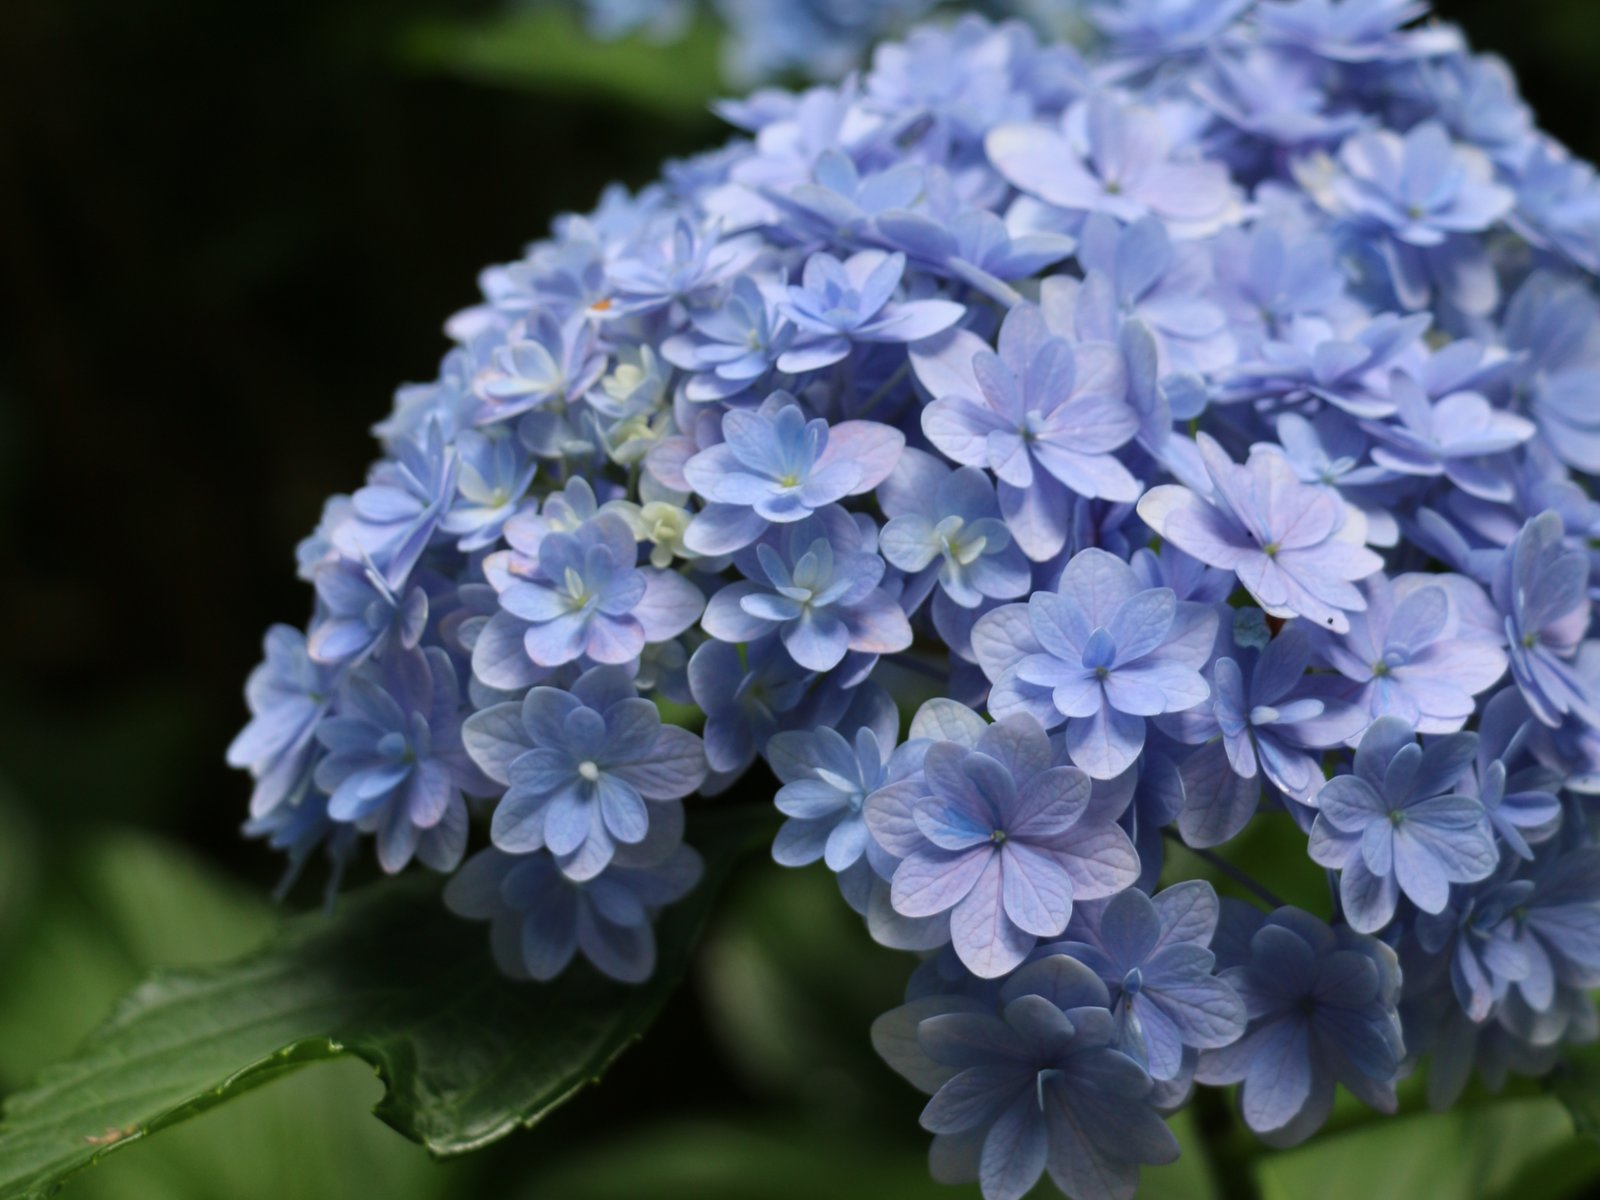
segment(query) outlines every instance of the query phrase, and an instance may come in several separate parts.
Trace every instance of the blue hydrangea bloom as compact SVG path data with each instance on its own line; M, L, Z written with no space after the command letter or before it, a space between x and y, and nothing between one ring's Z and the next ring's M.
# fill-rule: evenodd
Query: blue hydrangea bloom
M994 168L1017 188L1055 207L1082 213L1102 213L1129 224L1152 214L1185 234L1213 231L1224 223L1238 199L1224 167L1218 163L1189 159L1175 155L1170 136L1157 111L1100 94L1067 110L1056 130L1044 124L1003 125L989 132L985 145Z
M1564 529L1558 514L1549 511L1528 522L1502 558L1494 579L1494 600L1504 617L1512 674L1535 717L1549 726L1559 725L1563 715L1574 711L1590 724L1600 724L1600 711L1591 687L1572 669L1571 661L1590 623L1589 566L1586 556L1566 546Z
M988 728L971 749L957 742L940 742L928 748L922 764L925 792L910 804L915 833L878 821L880 842L902 860L895 871L891 898L895 910L908 917L925 917L951 910L951 938L958 956L975 973L988 979L1005 973L1020 963L1039 938L1057 937L1065 930L1075 900L1104 897L1128 887L1139 874L1138 857L1125 833L1109 820L1096 820L1089 777L1075 768L1057 765L1045 730L1029 716L1019 714Z
M1146 717L1192 708L1205 700L1210 690L1200 673L1215 638L1217 615L1209 606L1178 601L1170 588L1143 588L1129 565L1105 551L1090 548L1074 556L1062 573L1057 591L1036 591L1025 604L1006 605L980 618L973 632L973 647L992 686L988 707L999 718L1025 714L1050 729L1066 722L1066 748L1073 762L1095 778L1112 779L1132 765L1144 745Z
M1311 804L1324 781L1319 753L1358 737L1371 722L1367 712L1346 700L1309 694L1312 642L1301 622L1293 622L1262 646L1239 645L1216 659L1211 668L1212 695L1207 703L1160 721L1161 726L1180 741L1198 747L1178 765L1184 799L1177 826L1188 845L1204 847L1220 845L1240 832L1255 814L1262 799L1264 781L1299 804Z
M1447 288L1449 299L1467 312L1484 313L1493 307L1498 297L1494 271L1480 243L1463 235L1482 233L1509 213L1515 202L1514 192L1495 181L1493 164L1480 149L1455 144L1441 122L1424 121L1402 135L1386 130L1365 131L1346 142L1339 152L1340 171L1331 184L1332 202L1339 213L1353 221L1363 233L1382 236L1381 250L1400 301L1409 309L1425 308L1436 286Z
M1192 1073L1196 1050L1223 1048L1241 1037L1247 1024L1245 1005L1229 984L1213 974L1215 957L1209 948L1221 912L1214 890L1202 881L1190 881L1167 888L1152 897L1133 887L1107 900L1077 904L1065 941L1040 948L1039 955L1063 953L1091 968L1106 985L1119 1030L1119 1045L1160 1081L1177 1080L1186 1069Z
M677 802L694 791L705 777L706 765L702 739L686 730L663 724L655 704L638 696L632 680L618 668L596 667L581 676L569 691L551 687L532 688L521 702L495 705L472 714L464 733L466 748L486 776L508 788L492 819L491 834L496 846L515 854L548 848L563 872L579 881L592 878L610 864L618 847L644 843L659 809L667 805L668 821L677 819Z
M1489 877L1499 860L1482 802L1452 789L1474 760L1478 735L1467 733L1447 735L1420 747L1408 723L1390 715L1375 721L1362 737L1350 775L1335 776L1316 794L1317 814L1308 849L1314 861L1341 871L1340 896L1351 927L1370 934L1390 923L1401 893L1425 913L1440 913L1448 902L1451 884L1470 883Z
M407 651L418 647L430 614L427 594L421 586L393 586L371 562L342 559L321 563L313 574L320 612L306 640L308 654L318 663L335 665L359 662L390 641Z
M355 560L370 559L390 581L403 581L426 550L454 498L460 459L454 447L446 443L439 421L431 421L423 440L403 439L393 446L394 457L375 466L366 485L352 494L348 519L339 523L332 536L340 552Z
M1462 791L1476 796L1484 806L1489 822L1502 846L1518 859L1533 860L1533 845L1546 841L1556 833L1562 820L1562 808L1557 794L1563 784L1562 775L1533 760L1529 747L1536 726L1525 702L1514 688L1506 688L1483 705L1479 729L1479 744L1473 772L1462 778Z
M1090 22L1109 39L1113 54L1132 58L1142 63L1159 61L1187 51L1199 51L1225 32L1251 4L1250 0L1103 0L1089 6L1085 14Z
M902 605L914 611L936 585L949 602L965 609L977 608L986 599L1014 599L1030 591L1031 567L1002 518L994 487L985 473L971 466L953 470L932 455L911 448L903 452L891 475L879 486L878 501L887 519L880 535L880 550L889 564L909 575Z
M1349 632L1348 612L1364 610L1365 600L1354 584L1383 568L1382 559L1362 544L1364 525L1358 512L1329 492L1301 484L1283 457L1272 452L1254 452L1244 465L1233 463L1213 440L1202 434L1198 442L1213 491L1208 499L1183 486L1167 485L1151 489L1139 502L1139 515L1153 530L1202 562L1232 571L1266 612L1281 619L1299 615L1339 633Z
M1138 483L1113 452L1138 432L1138 417L1125 400L1125 371L1114 345L1072 344L1050 333L1036 307L1014 307L1000 329L998 352L973 335L960 330L912 356L916 376L936 399L923 412L922 427L929 440L946 456L959 464L989 468L998 478L999 502L1007 523L1022 549L1036 562L1054 557L1066 543L1068 498L1072 494L1130 502L1138 497Z
M1477 709L1475 697L1493 687L1506 673L1507 657L1502 639L1489 629L1474 625L1464 610L1487 609L1487 599L1479 587L1461 576L1435 575L1374 576L1361 585L1367 608L1348 616L1349 632L1339 637L1320 631L1313 635L1319 659L1349 682L1344 684L1323 676L1319 693L1352 702L1374 718L1390 715L1405 719L1419 734L1458 732Z
M458 679L447 655L436 647L389 656L382 664L363 667L345 679L339 714L326 717L316 727L316 736L326 752L315 768L315 785L328 796L328 817L376 834L378 861L387 872L399 871L415 856L437 870L450 871L461 861L467 838L467 813L463 791L482 794L489 788L466 754L462 741L462 710Z
M852 868L867 854L870 841L863 810L867 796L919 768L925 745L909 743L897 748L891 742L885 744L870 726L857 729L852 743L831 727L823 726L811 730L778 732L766 742L766 756L781 784L773 802L788 819L774 840L773 857L787 866L803 866L821 859L836 874Z
M606 362L598 352L593 323L575 316L562 323L548 313L541 313L528 325L512 331L504 345L494 349L493 368L477 380L477 392L484 404L477 420L483 424L508 420L538 409L562 405L576 400L598 381Z
M1418 942L1427 953L1447 958L1451 984L1465 1014L1476 1023L1486 1020L1514 984L1528 979L1533 970L1527 942L1516 914L1534 893L1534 884L1529 880L1492 881L1479 887L1459 889L1445 909L1437 914L1420 913L1414 926Z
M546 981L557 977L579 953L606 976L623 983L640 984L653 974L657 954L652 922L657 911L687 895L702 875L701 859L692 848L674 841L663 858L653 846L619 856L603 874L584 880L571 879L548 851L514 855L490 846L469 859L447 885L444 898L449 909L466 918L491 921L491 945L498 965L512 978Z
M1590 991L1600 985L1600 850L1590 844L1562 852L1548 853L1527 872L1535 887L1517 913L1527 944L1530 966L1528 976L1515 984L1533 1025L1541 1024L1539 1014L1552 1010L1559 988Z
M778 359L779 369L792 373L814 371L844 360L855 343L911 343L940 333L954 325L965 312L961 305L944 300L893 301L905 270L905 255L863 250L843 262L822 252L807 259L801 285L790 287L782 310L800 331L792 347Z
M936 1136L931 1161L936 1179L948 1183L980 1181L985 1200L1020 1200L1047 1170L1056 1186L1076 1200L1110 1200L1134 1195L1140 1166L1167 1163L1177 1158L1178 1144L1151 1105L1152 1081L1138 1063L1117 1048L1117 1030L1105 985L1089 968L1061 953L1030 964L1008 979L989 1005L962 996L930 997L884 1015L873 1027L874 1044L891 1066L932 1097L922 1113L922 1125Z
M698 874L683 801L767 802L738 785L763 761L776 775L780 862L824 862L877 943L926 956L887 1032L889 1057L931 1094L935 1174L1017 1196L1046 1171L1074 1197L1129 1197L1137 1166L1172 1153L1157 1118L1201 1087L1241 1083L1247 1120L1279 1144L1321 1125L1336 1081L1388 1108L1404 1048L1444 1103L1469 1079L1545 1074L1599 1029L1600 831L1600 505L1592 497L1600 462L1600 176L1538 128L1508 69L1414 0L1119 0L1027 5L1029 23L964 16L863 53L866 39L929 0L717 0L743 65L853 74L797 93L774 88L715 106L739 135L634 192L619 186L480 279L481 301L450 318L437 378L398 389L365 487L328 501L296 564L317 595L303 635L276 628L248 689L252 720L228 754L255 777L248 833L302 865L325 850L335 876L360 853L451 869L470 853L469 796L490 843L449 889L456 909L486 922L503 967L547 979L582 957L620 981L650 973L653 920ZM1271 822L1307 841L1273 867L1336 887L1325 911L1222 918L1169 841L1206 854ZM604 29L639 28L648 4L595 0ZM1069 20L1088 36L1080 49L1043 32Z
M776 304L748 275L738 278L721 304L691 312L691 330L669 338L662 344L662 355L670 364L695 374L685 388L688 399L701 402L729 399L753 388L770 373L796 337L796 326L779 312Z
M331 708L336 684L334 672L310 658L304 634L286 625L272 626L264 640L264 661L252 671L245 688L252 719L227 747L228 765L249 770L255 782L249 808L252 819L262 818L285 802L294 803L306 788L317 749L315 734L319 723Z
M1395 1108L1394 1083L1404 1052L1399 1014L1400 968L1394 952L1378 940L1328 925L1298 908L1281 908L1268 915L1236 908L1226 913L1227 941L1217 946L1222 977L1244 1001L1249 1023L1246 1034L1228 1047L1202 1053L1197 1078L1205 1084L1241 1083L1240 1106L1246 1123L1270 1144L1280 1146L1301 1142L1325 1122L1334 1104L1335 1084L1341 1084L1369 1106L1391 1113Z
M779 632L785 648L798 664L812 671L831 671L852 651L878 655L906 649L913 640L908 620L897 602L879 586L886 566L858 524L842 510L832 506L802 521L786 525L751 550L742 552L738 562L748 581L723 588L713 598L704 615L704 629L714 637L727 642L750 642L770 632Z
M539 667L555 667L579 660L614 665L634 661L647 644L673 638L694 623L704 606L704 594L684 576L669 570L636 567L637 553L634 533L619 516L602 512L569 533L553 530L538 540L533 563L511 568L511 581L500 592L500 604L507 614L524 625L523 642L528 658Z
M456 443L461 459L457 484L459 496L440 524L442 532L459 535L458 549L469 553L495 544L507 520L518 510L537 472L537 461L522 452L516 439L467 430L458 434Z
M1212 257L1203 246L1192 243L1174 244L1163 222L1151 215L1125 228L1101 213L1085 222L1076 256L1084 272L1083 284L1056 278L1044 301L1054 325L1072 329L1081 340L1118 342L1125 322L1136 321L1154 336L1160 373L1212 371L1235 360L1237 353L1227 315L1212 297Z
M1262 36L1272 42L1338 63L1358 64L1429 57L1458 50L1463 43L1459 31L1448 26L1405 29L1428 11L1426 3L1415 0L1283 0L1263 6L1256 18Z
M800 521L816 510L877 488L894 468L905 445L904 435L890 426L867 421L828 422L819 418L807 420L798 403L785 393L775 393L758 411L731 410L722 419L723 442L692 457L684 466L684 478L708 503L689 526L684 541L690 552L706 555L727 554L754 543L771 525Z
M709 641L701 645L689 660L688 678L693 700L707 716L704 734L708 762L713 772L725 775L740 773L751 764L781 726L781 716L796 709L805 698L812 675L790 657L777 636L767 636L741 648L725 642Z

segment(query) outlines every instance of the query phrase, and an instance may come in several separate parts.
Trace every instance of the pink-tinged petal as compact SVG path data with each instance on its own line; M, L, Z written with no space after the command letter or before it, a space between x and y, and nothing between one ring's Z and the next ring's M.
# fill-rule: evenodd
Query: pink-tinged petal
M1340 896L1346 916L1352 928L1361 933L1375 933L1381 930L1392 920L1398 903L1399 889L1395 875L1377 876L1368 870L1362 857L1358 854L1349 859L1340 876Z
M931 916L950 909L970 893L994 855L993 846L983 846L967 851L949 852L931 848L916 851L904 860L896 870L891 885L891 902L896 911L905 916L920 917Z
M991 163L1000 174L1016 187L1059 207L1083 210L1098 208L1107 197L1104 185L1084 168L1074 150L1062 134L1044 125L1002 125L990 131L985 140L985 146Z
M635 663L647 642L646 634L641 624L631 616L616 618L597 616L590 621L584 653L595 662L607 665L622 665Z
M981 873L965 896L956 904L951 914L951 941L962 963L979 978L998 978L1016 967L1036 943L1036 938L1017 926L1007 915L1002 895L1002 856L997 853L988 853Z
M1002 847L999 857L1003 904L1007 915L1022 930L1040 937L1055 937L1063 932L1071 915L1073 898L1072 880L1054 857L1042 853L1017 840L1011 840Z
M652 800L669 800L684 797L695 791L705 779L707 768L703 744L700 738L686 730L673 726L662 726L649 753L636 761L612 765L608 770L634 787L646 798Z
M814 471L822 471L838 463L846 462L858 469L858 476L848 494L859 494L875 488L886 480L897 464L905 447L905 437L900 431L890 426L870 421L850 420L833 425L828 432L828 444L814 467Z
M1115 778L1133 764L1143 747L1145 739L1145 719L1141 716L1126 714L1107 707L1088 718L1077 718L1070 721L1067 728L1067 749L1073 763L1095 779L1109 780Z
M1089 548L1075 555L1063 571L1058 595L1081 611L1083 625L1090 629L1109 624L1120 607L1140 592L1140 584L1131 567L1116 556L1097 548Z
M905 858L926 844L914 817L914 802L926 793L921 781L907 780L881 788L868 797L863 809L863 816L874 839L881 848L894 858Z
M1004 418L978 401L959 395L938 398L923 410L921 421L923 430L930 442L955 462L971 466L987 466L989 461L988 440L991 433L1015 429Z
M1189 709L1205 701L1210 696L1210 688L1198 672L1182 664L1153 656L1115 668L1105 682L1106 695L1112 706L1123 712L1146 716Z
M1151 588L1132 597L1118 606L1106 627L1117 649L1117 663L1127 663L1146 655L1163 645L1176 615L1177 603L1175 593L1169 588Z
M1064 835L1050 840L1054 855L1065 864L1073 885L1074 899L1091 900L1112 896L1137 882L1140 871L1139 856L1127 834L1116 824L1106 824L1091 828L1075 826Z
M1018 546L1033 562L1045 562L1056 556L1066 544L1069 527L1070 504L1064 486L1052 476L1037 474L1031 487L1021 488L1001 481L997 489L1002 514Z
M734 643L752 641L773 629L772 623L750 615L741 605L742 598L760 593L760 589L751 582L739 582L724 587L713 596L703 615L703 625L706 631L718 640Z
M933 338L920 341L909 351L909 359L916 378L935 401L952 396L978 397L982 393L972 369L974 356L992 350L988 343L968 330L954 329Z
M1080 770L1067 767L1057 767L1040 773L1023 787L1007 822L1008 832L1015 838L1027 841L1056 837L1066 833L1083 815L1089 804L1092 788L1089 778Z
M1198 502L1186 507L1175 507L1165 513L1158 531L1165 538L1193 557L1209 565L1229 570L1238 570L1253 559L1262 560L1256 547L1239 527L1220 511Z
M980 665L990 680L995 681L1030 655L1041 653L1043 649L1033 631L1028 604L1002 605L978 619L972 631L972 646Z
M897 601L882 589L874 589L867 597L844 613L842 619L848 632L849 648L854 651L873 654L896 653L911 647L913 635L908 619Z

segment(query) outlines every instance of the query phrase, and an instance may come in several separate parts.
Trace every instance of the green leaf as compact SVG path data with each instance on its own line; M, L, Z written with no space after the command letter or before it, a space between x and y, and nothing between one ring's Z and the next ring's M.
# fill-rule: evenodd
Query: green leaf
M409 27L396 50L401 61L414 70L454 76L478 82L554 93L586 92L667 113L699 117L720 90L720 34L713 22L698 20L685 37L666 47L636 36L604 42L587 33L576 14L555 6L542 6L475 22L425 21Z
M519 1200L631 1200L643 1196L663 1200L814 1200L980 1200L977 1185L954 1187L934 1183L928 1176L926 1138L913 1124L889 1137L847 1123L816 1127L801 1120L742 1120L702 1118L672 1121L623 1134L535 1173ZM1142 1171L1138 1200L1213 1200L1218 1194L1186 1116L1173 1122L1185 1149L1178 1165ZM1059 1195L1047 1180L1033 1194L1042 1199Z
M37 846L29 863L40 883L18 901L23 924L4 954L4 987L0 989L0 1083L18 1086L55 1059L69 1053L114 1001L157 963L193 964L222 962L258 946L278 922L267 899L222 876L193 854L145 832L85 830L67 854Z
M977 1187L944 1188L928 1180L925 1149L912 1140L884 1142L847 1131L804 1129L791 1120L755 1123L703 1118L666 1123L638 1132L626 1132L598 1147L534 1174L530 1185L519 1193L519 1200L632 1200L647 1196L652 1200L782 1200L924 1200L979 1200Z
M1571 1055L1549 1078L1549 1090L1566 1108L1577 1133L1600 1143L1600 1045L1591 1045Z
M480 1158L434 1161L420 1148L368 1115L383 1087L371 1070L355 1058L314 1065L152 1138L133 1141L111 1166L73 1178L64 1194L67 1200L218 1200L344 1200L370 1196L390 1200L435 1200L480 1194Z
M1538 1195L1543 1200L1553 1200L1561 1193L1551 1188L1518 1189L1537 1175L1537 1164L1571 1144L1571 1129L1559 1106L1548 1098L1532 1098L1440 1113L1426 1113L1379 1121L1349 1133L1324 1136L1300 1149L1262 1157L1255 1168L1263 1200L1340 1200L1352 1196L1381 1200L1426 1196L1487 1197ZM1563 1179L1600 1177L1600 1153L1591 1153L1588 1165L1565 1163Z
M8 1099L0 1132L0 1200L46 1195L62 1179L113 1150L313 1061L350 1053L373 1065L388 1086L375 1111L384 1121L441 1156L473 1150L543 1118L600 1075L648 1027L681 977L715 895L737 858L770 836L773 818L769 807L715 811L691 821L690 838L706 859L706 879L689 899L667 910L658 928L659 966L651 983L630 989L578 967L551 985L518 984L499 975L488 954L485 932L443 910L437 880L420 875L379 884L344 900L335 918L296 917L276 942L255 956L221 966L156 972L130 994L74 1057L46 1071L31 1088Z

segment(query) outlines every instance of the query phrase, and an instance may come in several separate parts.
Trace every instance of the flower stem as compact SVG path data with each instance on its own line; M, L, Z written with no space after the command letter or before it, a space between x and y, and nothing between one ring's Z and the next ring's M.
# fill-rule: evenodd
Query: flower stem
M1172 828L1165 828L1163 835L1221 872L1273 909L1286 907L1286 902L1243 870L1230 863L1210 850L1188 846Z

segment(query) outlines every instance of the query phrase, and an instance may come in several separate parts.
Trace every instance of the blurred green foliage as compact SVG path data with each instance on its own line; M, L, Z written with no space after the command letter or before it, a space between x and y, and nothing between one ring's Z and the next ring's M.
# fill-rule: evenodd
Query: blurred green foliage
M328 494L357 482L371 450L365 431L396 382L432 373L442 315L471 299L474 272L539 234L557 211L586 208L606 181L647 182L661 161L723 138L703 103L721 91L711 30L673 48L585 43L569 20L492 0L288 0L269 9L193 0L10 0L0 8L0 556L7 563L0 595L0 1091L11 1091L85 1035L149 966L217 961L250 949L280 919L262 899L278 864L236 838L247 788L221 766L221 749L244 712L235 698L269 621L301 619L308 593L292 576L290 550ZM724 904L693 981L612 1075L546 1125L443 1167L367 1114L382 1089L359 1062L312 1067L127 1150L69 1184L64 1195L108 1200L504 1196L513 1200L970 1198L927 1181L917 1095L873 1058L866 1024L899 997L908 962L872 946L822 873L747 869ZM1437 1116L1422 1111L1414 1082L1398 1119L1376 1119L1343 1097L1328 1136L1288 1154L1264 1154L1214 1096L1178 1124L1187 1152L1177 1166L1147 1173L1143 1196L1174 1200L1258 1194L1265 1200L1577 1197L1600 1188L1600 1150L1532 1085ZM1600 157L1600 2L1443 0L1435 7L1514 64L1543 123L1588 158ZM1229 854L1290 901L1323 905L1288 827L1264 823ZM1593 1108L1600 1063L1587 1056L1554 1084ZM1241 895L1214 867L1188 857L1175 865Z

